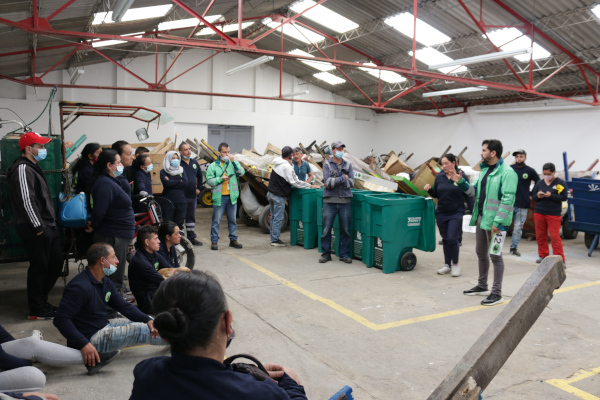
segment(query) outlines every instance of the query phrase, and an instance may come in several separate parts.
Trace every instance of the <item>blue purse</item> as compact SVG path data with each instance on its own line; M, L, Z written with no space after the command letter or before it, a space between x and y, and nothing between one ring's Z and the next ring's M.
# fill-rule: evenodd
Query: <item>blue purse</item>
M59 210L59 222L62 226L70 228L81 228L86 226L87 222L87 215L86 198L85 193L81 193L68 197L63 194L65 193L59 193L59 202L58 206Z

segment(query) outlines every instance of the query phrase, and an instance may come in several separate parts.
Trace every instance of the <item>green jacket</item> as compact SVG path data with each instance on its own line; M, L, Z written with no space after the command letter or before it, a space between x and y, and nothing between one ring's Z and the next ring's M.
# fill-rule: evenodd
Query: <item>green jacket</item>
M219 159L208 167L206 175L207 183L211 188L212 200L213 205L220 206L221 202L223 183L223 178L224 170ZM245 171L237 161L228 161L226 168L226 174L231 177L229 181L230 195L231 204L236 204L240 194L239 189L238 178L244 175Z
M512 222L514 207L518 182L518 177L513 168L508 165L500 158L495 169L489 175L487 179L485 198L483 208L483 212L480 227L482 230L491 231L493 225L503 231L507 231ZM478 178L471 184L462 178L457 185L468 195L475 198L475 203L470 226L476 226L479 215L478 205L481 194L481 189L479 184L489 169L489 165L484 163L480 164L481 172Z

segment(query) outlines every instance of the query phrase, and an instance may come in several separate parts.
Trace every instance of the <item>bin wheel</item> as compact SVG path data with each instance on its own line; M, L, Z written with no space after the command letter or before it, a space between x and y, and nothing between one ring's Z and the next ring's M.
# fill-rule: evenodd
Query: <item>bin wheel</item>
M212 193L210 188L206 188L202 189L198 197L198 202L201 206L205 208L209 208L212 207Z
M268 205L261 210L258 223L263 233L270 234L270 225L271 219L270 206ZM287 211L284 210L284 219L282 222L282 226L281 230L284 230L288 223L288 216Z
M248 226L258 226L260 222L256 220L251 217L246 213L244 208L243 205L239 208L239 216L242 221Z
M575 230L570 230L568 222L568 218L569 217L565 216L562 221L562 228L563 238L566 239L570 239L568 240L574 239L577 237L579 232Z
M594 233L588 233L586 232L584 237L585 241L585 244L588 249L590 249L593 243L593 242L595 235ZM594 249L598 247L598 243Z
M414 253L410 252L406 252L402 257L400 262L401 266L401 270L406 271L412 271L415 267L417 262L417 258Z

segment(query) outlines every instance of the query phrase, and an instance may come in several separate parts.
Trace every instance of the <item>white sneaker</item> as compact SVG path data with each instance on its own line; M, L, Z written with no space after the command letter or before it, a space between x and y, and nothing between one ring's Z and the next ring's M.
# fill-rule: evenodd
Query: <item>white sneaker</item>
M42 331L37 330L33 330L32 333L31 337L33 337L39 340L43 340L43 336L41 332Z
M459 277L461 274L461 269L459 265L453 265L451 268L451 276L454 277Z
M443 275L447 274L451 272L451 268L447 265L446 265L437 271L437 272L439 275Z

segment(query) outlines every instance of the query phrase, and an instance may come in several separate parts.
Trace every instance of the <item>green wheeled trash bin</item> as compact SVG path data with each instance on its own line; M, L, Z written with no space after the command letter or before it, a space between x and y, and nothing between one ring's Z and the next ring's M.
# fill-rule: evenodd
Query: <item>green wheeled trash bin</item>
M320 210L317 210L317 193L323 189L300 189L292 188L292 193L289 199L291 240L290 241L291 245L297 245L302 246L306 249L314 249L317 245L317 215Z
M415 248L424 251L433 252L436 246L434 204L431 198L396 193L387 195L367 196L364 201L363 238L363 262L369 267L380 267L384 273L392 273L398 270L409 271L415 268L417 260L413 252Z

